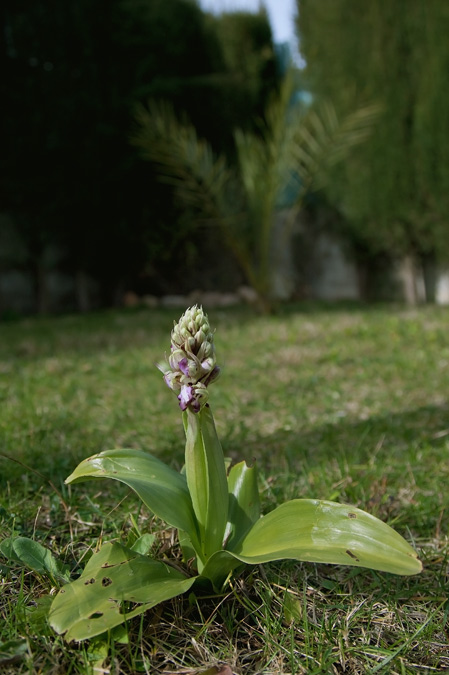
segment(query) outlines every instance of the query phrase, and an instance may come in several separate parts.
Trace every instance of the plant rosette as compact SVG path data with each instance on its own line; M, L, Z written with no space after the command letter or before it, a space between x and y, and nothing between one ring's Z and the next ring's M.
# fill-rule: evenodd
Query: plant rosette
M151 512L177 531L186 569L151 558L139 551L139 547L128 548L118 543L106 543L91 557L79 578L63 586L52 602L49 619L54 631L64 635L67 641L88 639L106 632L162 602L188 591L196 584L207 582L218 592L222 591L231 577L245 565L254 565L282 559L358 566L401 575L413 575L423 569L414 550L405 539L381 520L355 507L316 499L295 499L282 504L266 515L261 516L258 491L256 467L242 462L227 469L209 401L209 386L219 375L212 332L206 315L200 307L194 306L183 314L171 332L171 350L166 362L158 365L168 386L177 396L182 413L186 440L184 469L180 474L148 453L132 449L115 449L102 452L82 461L65 482L71 483L100 478L109 478L120 481L132 488Z

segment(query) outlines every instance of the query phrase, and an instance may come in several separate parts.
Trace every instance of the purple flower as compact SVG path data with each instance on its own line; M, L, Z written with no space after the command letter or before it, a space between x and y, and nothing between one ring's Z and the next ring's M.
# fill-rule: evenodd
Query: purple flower
M178 366L182 373L188 377L189 377L189 368L188 361L187 357L185 357L179 361Z
M194 391L192 385L182 385L180 394L178 396L179 403L181 410L185 411L190 404L194 401Z

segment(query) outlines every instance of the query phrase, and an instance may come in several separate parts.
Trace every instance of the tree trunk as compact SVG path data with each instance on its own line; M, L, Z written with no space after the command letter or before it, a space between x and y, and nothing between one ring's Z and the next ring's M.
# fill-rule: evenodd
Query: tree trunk
M421 298L420 298L417 266L415 257L409 253L408 255L404 256L400 262L399 269L399 277L401 281L404 300L407 305L416 306Z
M294 294L297 283L297 275L295 267L294 254L292 243L295 232L290 221L291 217L291 209L284 209L278 211L273 215L274 219L272 242L270 254L270 266L271 270L270 289L270 294L273 300L278 301L282 301L289 300Z

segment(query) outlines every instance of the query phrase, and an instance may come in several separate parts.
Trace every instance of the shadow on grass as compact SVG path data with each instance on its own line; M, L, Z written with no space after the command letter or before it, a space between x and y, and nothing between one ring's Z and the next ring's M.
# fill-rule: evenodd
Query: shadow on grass
M374 461L399 464L407 462L420 447L443 449L449 438L449 406L432 405L382 416L374 416L364 420L340 419L334 423L329 423L298 433L287 430L280 430L270 435L246 438L243 431L222 440L225 454L237 461L245 459L249 462L256 460L261 470L281 474L285 472L299 473L333 461L345 461L349 467ZM72 470L75 464L91 454L118 445L112 438L105 438L103 432L91 426L88 430L76 420L50 412L47 416L45 427L37 428L26 434L18 434L16 445L2 443L0 449L10 456L50 474L52 480L62 479ZM178 425L174 425L165 435L159 455L169 462L182 462ZM9 463L1 458L0 484L23 473L20 465ZM140 447L140 443L126 443L126 447ZM377 465L378 474L382 473Z
M86 356L107 350L119 350L151 344L168 342L174 319L176 321L185 309L179 308L150 310L140 308L131 310L107 310L81 315L65 315L46 317L29 317L1 323L2 331L2 343L0 347L0 359L34 360L35 358L56 357L66 354L82 354ZM268 316L260 315L254 308L245 305L219 309L204 309L208 312L212 326L219 330L221 326L238 326L242 328L260 320L277 321L300 315L307 317L324 313L355 313L381 310L385 313L396 313L404 308L398 305L363 304L358 302L325 302L303 301L299 302L281 304L273 315Z
M374 452L378 455L386 454L393 458L405 460L410 447L425 443L431 446L439 446L449 439L449 405L431 405L396 413L371 417L365 420L353 420L344 418L298 433L287 430L279 431L271 435L244 441L245 459L260 458L276 466L281 462L293 470L299 468L302 462L319 462L344 456L350 463L368 462L372 457Z
M262 501L265 513L286 500L297 498L316 498L353 504L392 524L398 523L403 534L409 527L416 536L435 537L449 529L449 513L447 493L449 470L447 459L449 440L449 407L432 405L384 416L375 416L363 421L342 420L300 433L285 431L244 443L247 461L256 459L262 478ZM225 451L237 457L238 451L232 438L232 446L225 443Z
M65 409L61 410L48 410L41 425L31 425L14 433L7 430L3 433L0 427L0 490L9 486L12 490L26 486L31 490L37 489L43 485L46 478L60 488L65 479L83 459L102 451L118 447L132 448L146 450L145 441L147 430L140 436L133 426L120 419L111 418L110 428L105 430L101 424L96 425L82 417L70 416ZM157 429L161 447L151 452L178 470L183 464L182 425L174 425ZM91 481L94 486L97 481Z
M117 351L160 343L169 343L173 322L183 313L184 309L162 309L152 310L138 309L136 310L107 310L84 315L67 315L52 317L32 317L2 324L2 341L0 345L0 358L30 361L41 358L78 354L88 356L110 350ZM225 325L245 325L258 320L259 316L252 308L243 306L234 308L215 310L209 312L210 319L215 328Z

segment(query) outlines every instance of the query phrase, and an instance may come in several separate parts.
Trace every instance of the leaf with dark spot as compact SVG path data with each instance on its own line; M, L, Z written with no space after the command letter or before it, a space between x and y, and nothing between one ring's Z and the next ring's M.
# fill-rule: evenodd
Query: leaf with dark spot
M357 561L359 561L359 558L352 552L350 550L346 550L347 555L348 555L353 559Z
M49 622L56 632L65 633L66 641L87 639L105 632L140 614L161 602L183 593L191 588L196 577L189 577L163 563L141 555L119 544L106 544L90 558L82 575L73 582L64 586L64 593L60 592L54 599L50 609ZM131 602L139 604L130 611L122 603ZM103 574L106 566L109 574Z

